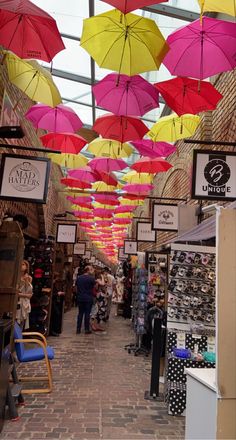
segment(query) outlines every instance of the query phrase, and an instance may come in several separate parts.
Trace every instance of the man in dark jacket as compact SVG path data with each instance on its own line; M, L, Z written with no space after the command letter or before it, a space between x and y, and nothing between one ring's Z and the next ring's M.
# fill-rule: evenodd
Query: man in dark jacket
M85 334L91 334L90 327L90 315L92 307L94 296L95 279L94 274L94 270L92 266L86 266L83 275L78 276L76 283L77 291L77 302L79 310L77 320L77 334L81 333L82 322L84 317Z

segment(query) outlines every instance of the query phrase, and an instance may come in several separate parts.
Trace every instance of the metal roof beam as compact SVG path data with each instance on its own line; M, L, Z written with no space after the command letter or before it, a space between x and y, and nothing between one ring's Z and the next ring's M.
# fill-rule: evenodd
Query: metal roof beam
M174 18L186 21L191 22L200 18L200 13L198 13L171 6L167 6L166 4L156 4L158 5L154 5L142 8L143 10L156 14L168 16L172 18Z

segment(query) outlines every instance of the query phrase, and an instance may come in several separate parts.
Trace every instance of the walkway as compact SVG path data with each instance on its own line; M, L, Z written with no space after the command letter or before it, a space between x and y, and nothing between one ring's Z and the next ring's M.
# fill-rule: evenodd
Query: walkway
M130 329L130 322L117 317L112 318L106 335L75 335L76 308L65 314L63 334L58 338L49 337L49 343L55 347L56 358L53 362L54 390L51 394L25 396L27 405L19 410L20 421L16 422L6 421L0 440L12 439L37 439L70 440L101 439L105 440L116 439L128 440L165 439L184 439L184 418L168 416L166 406L162 403L144 400L144 391L149 389L150 377L150 360L142 357L135 357L124 350L124 345L132 341L133 335Z

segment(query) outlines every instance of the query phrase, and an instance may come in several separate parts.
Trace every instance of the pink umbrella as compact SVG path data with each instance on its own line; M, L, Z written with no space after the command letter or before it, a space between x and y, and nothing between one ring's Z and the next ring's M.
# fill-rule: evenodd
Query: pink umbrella
M78 154L81 150L87 143L87 141L82 137L76 134L68 133L49 133L47 134L40 137L40 138L44 146L51 149L56 150L58 150L64 153Z
M70 201L74 204L81 203L88 203L92 202L92 197L90 196L86 196L82 197L84 196L75 197L75 198L71 196L67 196L66 199Z
M128 193L132 193L140 195L147 195L154 187L154 185L148 184L125 184L122 189Z
M143 140L132 141L131 143L138 151L141 155L150 157L151 158L162 157L166 157L168 156L172 153L176 151L176 147L173 145L166 142L154 142L151 140L145 139L141 139Z
M108 221L102 220L96 220L96 225L103 227L111 226L112 222L113 221L106 220Z
M114 212L116 213L114 214L122 213L131 212L137 208L137 206L129 205L121 205L116 208Z
M104 218L102 217L107 218L112 218L113 215L111 211L112 210L100 208L95 208L93 211L94 216Z
M142 139L145 134L147 133L148 129L147 127L140 119L128 116L117 116L112 114L108 114L97 118L92 128L105 138L117 140L123 143L135 139Z
M115 206L119 204L119 200L118 199L119 195L108 195L98 194L94 193L93 196L95 200L96 201L100 203L112 206Z
M179 29L168 36L167 41L170 49L162 62L168 69L172 75L190 77L202 80L217 74L234 69L236 65L235 49L236 45L236 24L226 21L203 16L201 20L197 20Z
M108 75L93 87L93 92L98 105L111 112L116 115L135 116L142 116L146 113L159 106L158 98L159 96L157 89L142 77L138 75L133 76L121 75L114 73Z
M109 173L113 171L118 171L122 170L127 167L127 164L122 159L102 158L96 158L89 161L89 165L94 171L103 172Z
M27 119L31 121L36 128L41 128L47 130L51 132L61 133L68 132L68 133L78 131L82 127L83 123L74 111L74 110L67 106L60 104L53 108L42 104L36 104L27 111L25 115Z
M98 174L93 171L90 167L91 166L86 166L78 169L69 170L68 174L70 177L79 179L86 182L92 183L96 182L99 178Z
M114 220L114 224L120 224L124 225L129 224L132 222L132 219L126 218L115 218Z
M88 212L78 211L73 211L73 214L77 217L83 219L93 219L94 216L92 216L94 215Z

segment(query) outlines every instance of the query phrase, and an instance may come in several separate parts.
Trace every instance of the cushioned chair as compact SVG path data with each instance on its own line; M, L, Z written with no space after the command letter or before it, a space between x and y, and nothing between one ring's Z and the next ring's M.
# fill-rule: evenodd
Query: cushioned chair
M18 378L21 381L48 381L48 387L46 388L25 389L23 392L28 394L31 393L48 393L52 391L52 374L50 360L54 359L54 351L52 347L47 346L47 342L45 337L41 333L35 332L27 332L23 333L19 325L15 322L14 331L14 336L15 348L18 360L20 363L24 363L45 360L47 372L47 376L23 377ZM40 347L32 348L25 348L25 343L36 344ZM23 338L23 336L28 336L28 338ZM36 338L31 338L33 336Z

